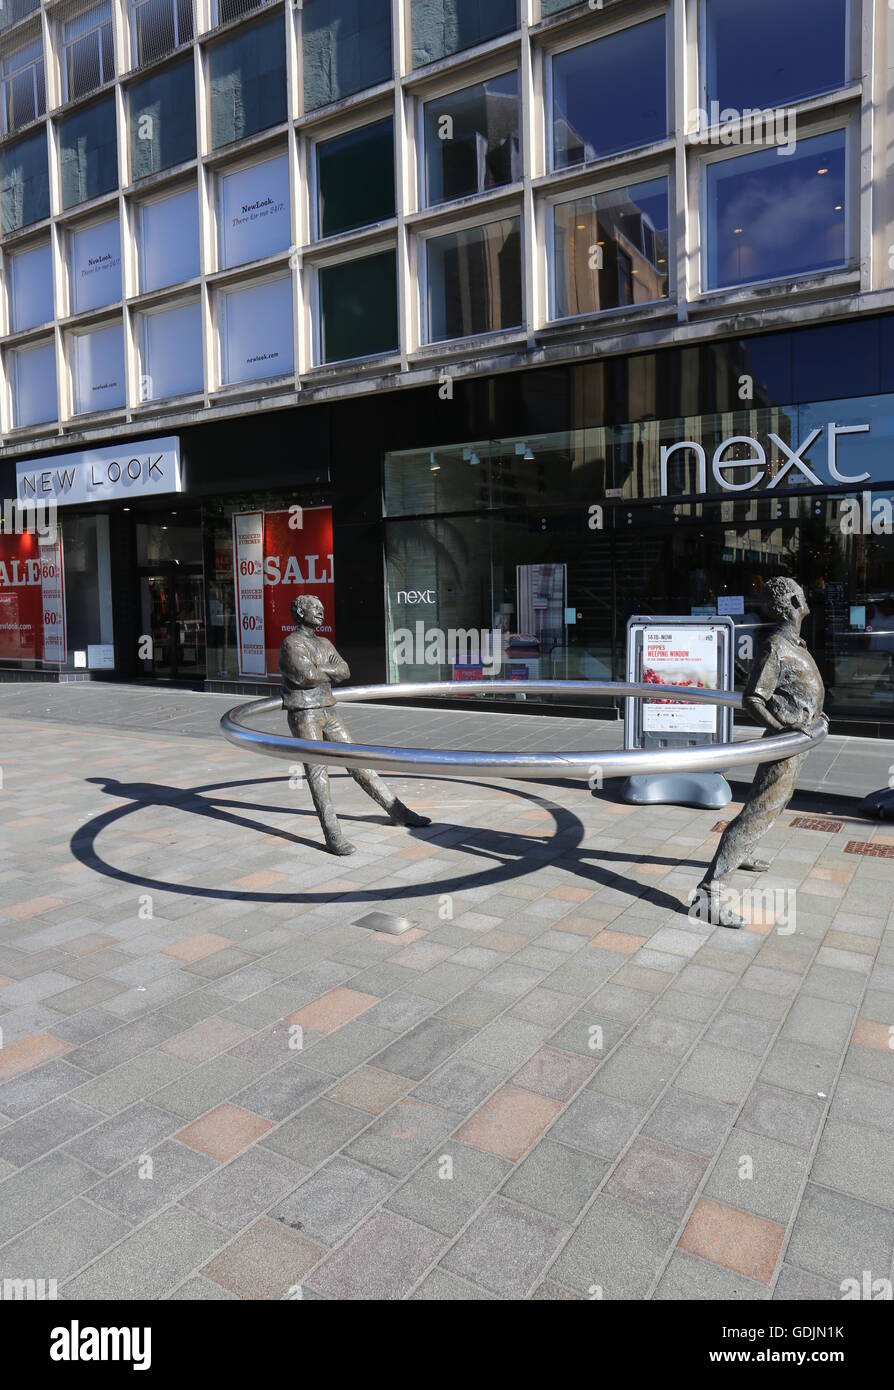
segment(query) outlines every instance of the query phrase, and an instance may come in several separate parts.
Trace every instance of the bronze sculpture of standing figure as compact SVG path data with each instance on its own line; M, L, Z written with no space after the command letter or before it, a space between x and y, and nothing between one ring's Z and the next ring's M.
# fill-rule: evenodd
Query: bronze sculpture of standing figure
M300 739L351 742L348 732L336 711L331 685L345 683L350 677L350 670L331 643L315 631L324 620L324 608L318 597L303 594L291 604L291 613L297 629L282 642L279 665L283 680L283 701L292 735ZM344 835L332 804L328 770L324 764L304 764L314 805L330 852L344 856L356 851ZM350 776L389 816L393 823L409 827L422 827L430 824L430 818L417 814L404 805L372 770L349 768Z
M809 611L803 591L794 580L780 577L769 580L759 592L763 614L774 626L758 652L743 696L743 708L767 729L764 737L793 730L809 733L822 713L825 692L821 675L799 631ZM698 914L719 925L738 929L746 925L727 899L725 879L740 867L760 873L769 869L770 862L753 854L758 841L768 832L791 798L807 753L760 765L740 814L725 828L713 860L697 890Z

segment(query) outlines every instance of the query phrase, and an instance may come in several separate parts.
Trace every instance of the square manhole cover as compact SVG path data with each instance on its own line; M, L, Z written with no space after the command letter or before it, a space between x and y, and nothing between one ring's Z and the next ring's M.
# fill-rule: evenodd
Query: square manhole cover
M409 919L378 911L367 914L353 922L352 925L388 934L399 935L411 929L414 924Z
M829 833L837 833L843 828L843 822L835 820L828 820L816 817L796 816L790 821L790 827Z
M883 858L894 858L894 846L882 843L855 841L851 840L846 844L844 852L850 854Z

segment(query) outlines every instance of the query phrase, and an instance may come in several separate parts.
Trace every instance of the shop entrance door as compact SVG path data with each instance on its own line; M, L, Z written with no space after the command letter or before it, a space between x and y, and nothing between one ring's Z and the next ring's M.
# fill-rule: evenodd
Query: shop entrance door
M173 563L157 566L152 573L142 573L140 579L143 634L152 638L151 656L144 657L144 671L154 676L175 679L204 678L206 664L203 574L200 567L188 567Z

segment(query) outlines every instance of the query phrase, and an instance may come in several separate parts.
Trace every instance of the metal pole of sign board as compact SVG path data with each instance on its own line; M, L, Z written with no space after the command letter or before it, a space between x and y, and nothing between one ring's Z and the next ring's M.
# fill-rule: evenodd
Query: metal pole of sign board
M639 749L649 752L692 749L733 742L733 712L731 707L687 704L660 698L660 686L690 686L729 691L734 690L735 626L732 617L706 616L633 616L627 623L627 681L656 686L656 700L625 700L625 749ZM630 776L621 787L621 797L630 804L673 804L718 809L730 804L732 792L722 772L703 772L694 771Z

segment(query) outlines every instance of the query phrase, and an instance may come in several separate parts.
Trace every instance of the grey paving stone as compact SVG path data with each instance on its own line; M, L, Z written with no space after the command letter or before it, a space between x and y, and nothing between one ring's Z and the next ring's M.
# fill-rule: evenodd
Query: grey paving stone
M182 1076L190 1070L188 1064L157 1050L153 1049L94 1079L89 1080L81 1089L78 1099L109 1116L116 1114Z
M331 1078L295 1063L287 1062L253 1082L234 1096L233 1103L273 1121L283 1120L315 1098L331 1084Z
M239 1301L237 1297L217 1284L203 1276L197 1276L180 1285L169 1297L173 1301Z
M668 989L657 1001L654 1007L654 1013L692 1022L704 1023L708 1021L716 1009L716 1001L706 996L701 996L679 991Z
M588 1089L617 1097L646 1109L650 1106L671 1079L678 1064L675 1058L664 1051L643 1048L625 1040L599 1067L588 1085Z
M443 1019L431 1018L419 1024L395 1042L391 1042L376 1058L376 1065L418 1082L427 1076L463 1046L473 1035L472 1030L449 1023Z
M596 1006L596 996L584 1004L550 1040L551 1045L568 1053L575 1053L594 1062L601 1060L625 1035L631 1027L629 1022L611 1016Z
M773 1301L841 1301L842 1297L840 1286L818 1275L783 1264L772 1295Z
M672 1257L653 1295L656 1300L739 1301L764 1301L770 1299L769 1287L715 1263L698 1258L683 1251L677 1251Z
M769 1052L760 1073L763 1082L782 1088L801 1092L810 1096L828 1095L834 1082L838 1060L836 1056L828 1051L790 1040L779 1038Z
M68 1054L68 1062L89 1072L98 1075L120 1065L131 1058L159 1044L181 1029L180 1023L154 1012L141 1020L119 1026L116 1030L98 1036Z
M326 1099L319 1099L303 1109L299 1114L288 1120L261 1141L263 1146L312 1168L333 1154L370 1122L370 1116Z
M306 1284L310 1289L331 1298L378 1300L403 1298L435 1260L444 1247L444 1237L393 1212L381 1211L373 1216L307 1276Z
M777 1027L776 1022L734 1012L724 1008L712 1021L704 1035L705 1041L715 1045L745 1052L756 1057L762 1057L771 1043Z
M807 1186L794 1223L786 1257L787 1264L820 1276L839 1286L847 1278L861 1279L863 1270L869 1270L873 1277L885 1277L894 1251L894 1213L810 1182Z
M126 1234L130 1228L118 1217L78 1197L0 1248L0 1278L52 1278L60 1283L102 1253Z
M547 1139L536 1146L517 1168L502 1189L507 1197L532 1207L564 1223L572 1224L592 1196L610 1166L608 1162Z
M549 1276L578 1293L589 1294L592 1289L600 1289L603 1300L643 1299L655 1281L659 1270L676 1237L677 1224L648 1211L635 1209L604 1192L596 1198L551 1269Z
M74 1091L91 1078L89 1073L72 1065L64 1059L58 1058L0 1085L0 1113L14 1119L27 1115L38 1108Z
M215 1172L181 1198L181 1204L198 1215L231 1232L239 1231L256 1219L259 1215L305 1179L308 1169L280 1155L254 1146Z
M102 1114L65 1097L57 1100L0 1130L0 1159L19 1168L59 1146L103 1119Z
M496 1296L436 1268L426 1278L411 1296L411 1301L465 1301L494 1300Z
M578 998L543 987L537 987L518 1001L510 1011L509 1016L523 1019L552 1028L558 1028L579 1005Z
M669 1057L680 1057L686 1052L701 1032L701 1025L696 1022L673 1018L651 1011L633 1030L628 1041L638 1047L661 1050Z
M607 1160L615 1160L642 1121L645 1110L625 1102L587 1090L578 1096L555 1122L550 1132L551 1138Z
M472 1221L463 1234L442 1260L440 1267L506 1298L522 1298L533 1287L568 1232L568 1226L545 1215L496 1196Z
M894 1208L894 1147L889 1140L879 1144L879 1132L841 1120L830 1119L825 1125L812 1169L813 1180L863 1199Z
M507 1070L520 1067L542 1044L549 1030L538 1024L507 1016L496 1020L481 1031L463 1050L462 1057Z
M429 1104L466 1115L474 1109L482 1100L499 1086L504 1073L493 1068L460 1055L452 1057L411 1091L414 1097Z
M179 1207L173 1207L152 1219L91 1265L62 1286L61 1292L66 1299L101 1299L118 1300L162 1298L183 1281L185 1277L202 1264L229 1238L226 1232Z
M800 1043L810 1047L826 1049L838 1053L845 1047L853 1027L854 1010L852 1005L825 999L816 999L804 996L795 1000L782 1028L780 1038Z
M842 1074L837 1085L829 1117L834 1121L844 1120L854 1124L865 1124L874 1126L894 1137L894 1089L850 1074ZM0 1136L0 1153L2 1153L2 1136Z
M365 1016L367 1021L392 1033L401 1034L414 1027L430 1016L436 1007L434 1002L406 992L395 991L372 1007Z
M455 1127L455 1115L409 1097L399 1101L370 1125L346 1150L349 1157L398 1177L404 1177L436 1145Z
M170 1136L178 1126L173 1115L147 1102L139 1102L112 1118L108 1119L69 1143L65 1151L103 1173L109 1173L129 1161L145 1154L162 1140Z
M23 1230L79 1194L96 1181L97 1173L63 1151L55 1151L3 1181L0 1205L0 1244Z
M454 1236L511 1170L513 1165L504 1160L453 1141L448 1141L436 1153L431 1155L387 1201L387 1208L447 1236Z
M749 1211L786 1227L795 1208L807 1170L807 1157L804 1152L767 1136L747 1132L736 1125L715 1164L704 1189L707 1195L734 1207Z
M596 1062L588 1058L580 1058L555 1046L546 1046L537 1051L512 1078L514 1085L557 1100L566 1101L585 1084L592 1075Z
M643 1134L676 1148L706 1157L712 1156L717 1150L736 1113L734 1105L704 1097L690 1095L671 1086L644 1124Z
M759 1066L759 1059L702 1041L695 1049L676 1077L676 1084L680 1089L732 1104L741 1103L747 1094Z
M217 1170L219 1165L213 1160L173 1141L166 1141L139 1159L130 1162L106 1179L89 1190L90 1200L122 1217L133 1225L145 1220L179 1197L204 1177Z
M803 1150L810 1149L825 1110L826 1101L821 1098L784 1090L758 1081L753 1088L742 1110L737 1127L745 1131L778 1139Z
M153 1093L153 1105L185 1120L192 1120L238 1093L258 1075L259 1066L223 1055L189 1071L179 1079Z
M639 1136L633 1142L616 1167L606 1186L606 1191L633 1206L650 1211L659 1216L679 1221L683 1218L707 1168L707 1161L698 1155L672 1148L653 1139Z
M394 1190L394 1181L390 1176L338 1155L270 1209L270 1217L326 1245L334 1246L358 1224Z

